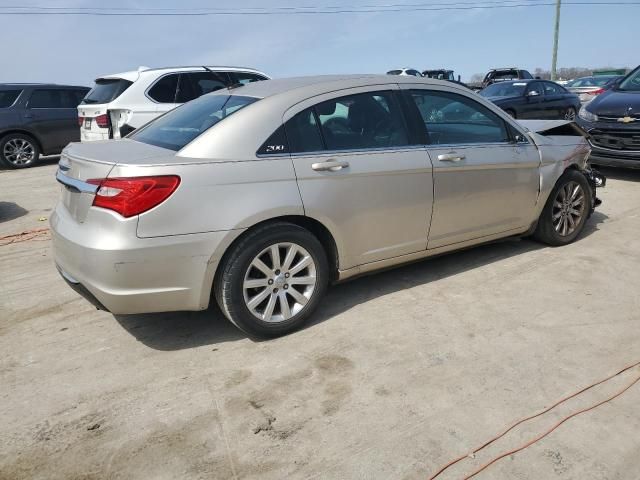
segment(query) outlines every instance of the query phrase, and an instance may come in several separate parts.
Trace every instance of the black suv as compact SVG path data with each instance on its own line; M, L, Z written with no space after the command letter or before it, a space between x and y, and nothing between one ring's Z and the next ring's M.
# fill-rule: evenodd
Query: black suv
M90 89L86 87L45 84L0 84L0 162L11 168L25 168L35 165L40 155L59 154L68 143L80 140L77 112L77 106Z
M469 85L473 88L482 89L494 83L503 81L522 80L530 80L534 78L527 70L512 67L510 68L491 69L485 76L481 84L473 85Z

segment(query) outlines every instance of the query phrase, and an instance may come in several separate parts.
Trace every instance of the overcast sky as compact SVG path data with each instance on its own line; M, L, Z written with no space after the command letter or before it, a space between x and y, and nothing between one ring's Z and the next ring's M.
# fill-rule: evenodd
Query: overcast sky
M0 50L3 61L0 70L0 82L45 82L90 84L96 76L135 69L141 65L156 67L172 65L237 65L255 67L275 77L327 73L383 73L392 68L408 66L420 69L448 67L461 74L464 79L497 66L518 66L532 70L537 67L550 68L551 62L554 6L494 10L468 10L433 12L357 13L323 15L213 16L165 17L15 16L1 15ZM558 66L634 66L640 63L638 33L640 6L563 6ZM436 0L307 0L219 1L173 0L102 2L95 0L34 0L23 3L16 0L0 0L0 6L21 5L94 7L128 7L168 8L328 5L360 5L414 3L436 3Z

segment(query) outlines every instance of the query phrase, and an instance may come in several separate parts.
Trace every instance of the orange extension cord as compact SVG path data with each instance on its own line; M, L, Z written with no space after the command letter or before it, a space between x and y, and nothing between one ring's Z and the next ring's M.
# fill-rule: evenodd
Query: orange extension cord
M462 456L452 461L445 465L428 479L433 480L440 475L447 469L465 459L472 456L504 436L509 432L519 425L530 420L538 417L548 412L563 403L593 388L602 384L627 371L637 366L640 366L640 362L637 362L624 368L618 372L596 383L590 385L562 399L540 412L520 420L467 455ZM575 412L559 421L548 430L519 447L499 455L483 465L472 473L464 477L463 480L467 480L477 475L493 464L505 457L521 451L542 439L551 433L568 420L576 416L594 409L617 398L628 390L634 385L640 381L640 374L634 381L612 396L596 404L584 409Z

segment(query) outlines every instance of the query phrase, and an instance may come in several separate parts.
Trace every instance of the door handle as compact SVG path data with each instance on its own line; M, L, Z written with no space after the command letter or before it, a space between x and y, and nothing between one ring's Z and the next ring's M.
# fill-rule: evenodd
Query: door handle
M315 171L338 171L344 168L349 167L349 162L345 161L328 160L328 161L316 163L312 164L311 168Z
M463 160L467 157L464 154L450 153L448 154L442 154L437 157L438 161L451 162L458 162Z

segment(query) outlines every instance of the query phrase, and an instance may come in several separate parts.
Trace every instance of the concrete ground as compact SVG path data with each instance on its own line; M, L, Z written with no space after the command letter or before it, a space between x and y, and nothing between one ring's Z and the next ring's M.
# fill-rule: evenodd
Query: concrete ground
M611 180L601 196L604 202L577 243L561 248L548 248L528 240L509 240L401 268L333 287L310 327L283 339L253 342L222 318L216 307L207 312L118 317L96 310L63 283L53 266L47 232L0 247L0 479L299 479L427 479L441 465L483 443L519 418L538 412L555 401L640 359L640 172L606 170ZM567 422L541 441L492 465L476 478L536 480L543 479L607 480L640 478L640 383L616 399ZM54 161L26 171L0 171L0 237L44 227L58 193ZM438 479L462 478L488 460L529 440L572 412L605 399L640 374L638 367L519 427L481 453L446 472Z

